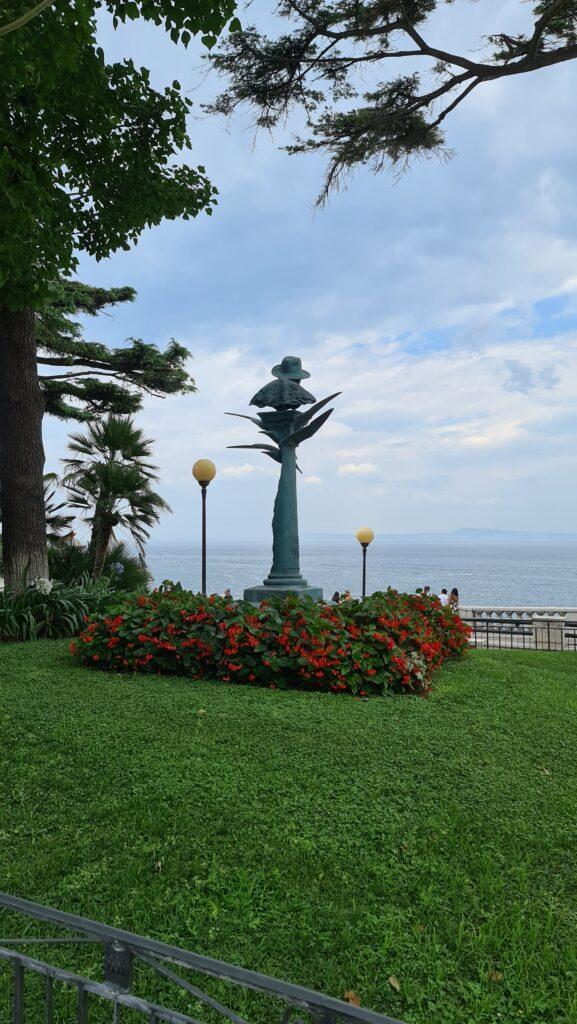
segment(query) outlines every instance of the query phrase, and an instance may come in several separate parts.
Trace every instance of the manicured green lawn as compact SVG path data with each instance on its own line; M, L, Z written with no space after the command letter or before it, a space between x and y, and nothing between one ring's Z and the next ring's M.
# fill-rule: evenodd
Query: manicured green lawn
M564 1024L577 1021L577 656L528 652L477 652L439 674L432 698L355 699L239 688L169 679L112 676L73 667L62 642L0 647L0 887L9 892L163 939L339 996L352 988L366 1006L414 1024ZM397 994L387 980L394 974L401 984ZM260 1020L280 1021L269 1011Z

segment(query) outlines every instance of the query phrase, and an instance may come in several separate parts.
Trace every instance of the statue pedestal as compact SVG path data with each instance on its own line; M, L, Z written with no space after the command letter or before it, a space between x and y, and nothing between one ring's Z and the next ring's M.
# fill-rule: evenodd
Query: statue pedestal
M276 597L283 599L290 594L300 597L306 597L310 598L314 601L319 601L323 599L323 593L322 588L305 585L284 586L280 585L276 586L264 585L248 588L244 592L244 600L251 603L258 604L262 601L270 600L271 598Z

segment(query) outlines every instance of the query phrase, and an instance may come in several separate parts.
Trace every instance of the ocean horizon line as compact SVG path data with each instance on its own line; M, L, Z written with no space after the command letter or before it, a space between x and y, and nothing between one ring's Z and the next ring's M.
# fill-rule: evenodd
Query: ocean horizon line
M461 604L577 607L577 543L557 542L445 542L417 542L406 540L397 543L375 540L370 546L367 559L367 589L368 593L392 588L413 593L419 586L429 585L438 594L442 588L458 587ZM207 557L207 587L210 592L221 593L227 588L239 598L247 587L260 586L270 570L272 552L270 540L218 541L209 538ZM323 588L325 597L346 590L359 594L361 581L361 548L354 537L333 536L328 543L305 537L301 545L300 570L310 585ZM189 540L149 544L147 560L155 585L168 578L194 591L200 588L200 546Z
M372 545L391 544L430 544L469 545L473 544L516 545L577 545L577 533L506 531L482 531L457 530L455 531L434 533L376 534ZM316 545L347 544L356 547L358 543L353 533L305 533L300 536L301 547L308 547ZM272 540L268 537L263 539L252 536L224 537L209 537L209 543L220 547L235 546L259 547L264 546L272 547ZM150 550L172 547L186 547L194 551L199 547L200 541L184 537L166 538L153 536L147 546Z

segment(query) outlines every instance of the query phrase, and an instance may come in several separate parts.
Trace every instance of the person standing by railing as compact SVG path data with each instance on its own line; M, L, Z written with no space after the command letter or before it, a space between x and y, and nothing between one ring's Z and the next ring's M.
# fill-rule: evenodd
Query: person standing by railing
M458 589L455 587L453 587L449 596L449 606L454 613L456 613L458 609L459 603L459 598Z

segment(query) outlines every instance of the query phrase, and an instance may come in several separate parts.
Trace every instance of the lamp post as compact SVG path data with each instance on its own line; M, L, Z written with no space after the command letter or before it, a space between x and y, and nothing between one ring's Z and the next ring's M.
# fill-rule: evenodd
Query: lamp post
M214 478L216 474L216 468L213 462L207 459L199 459L194 464L192 468L192 474L201 487L202 497L202 565L201 590L202 594L206 596L206 493L208 485Z
M374 531L368 527L361 527L356 534L356 538L361 545L362 551L362 598L365 598L366 594L366 558L367 548L374 538Z

